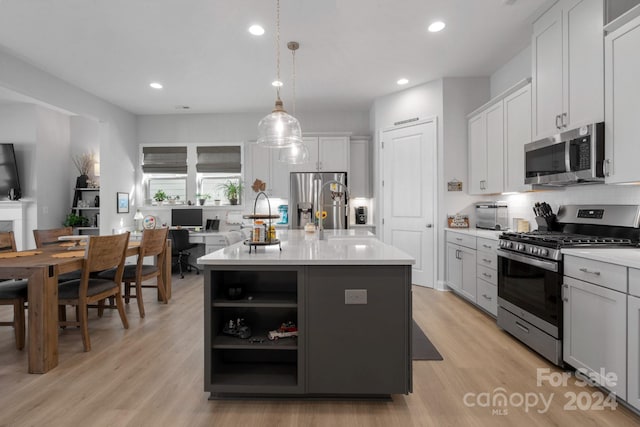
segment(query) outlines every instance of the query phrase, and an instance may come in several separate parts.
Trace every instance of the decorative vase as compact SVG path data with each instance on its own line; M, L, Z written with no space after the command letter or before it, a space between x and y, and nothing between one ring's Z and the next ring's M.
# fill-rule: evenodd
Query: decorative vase
M88 182L89 178L88 175L83 174L83 175L78 176L76 182L76 188L87 188L88 186Z
M206 201L206 199L202 199L204 198L200 199L199 198L199 202L200 206L204 206L204 205Z

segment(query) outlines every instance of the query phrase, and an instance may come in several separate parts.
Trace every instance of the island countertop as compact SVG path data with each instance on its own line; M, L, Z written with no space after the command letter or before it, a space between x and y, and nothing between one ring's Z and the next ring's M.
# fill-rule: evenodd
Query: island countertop
M415 263L415 259L404 252L390 245L384 243L365 230L324 230L324 240L319 240L318 233L306 233L302 230L284 230L279 234L282 250L280 251L278 245L260 246L252 248L252 253L248 253L250 247L241 242L198 258L197 262L201 265L338 265L411 265Z

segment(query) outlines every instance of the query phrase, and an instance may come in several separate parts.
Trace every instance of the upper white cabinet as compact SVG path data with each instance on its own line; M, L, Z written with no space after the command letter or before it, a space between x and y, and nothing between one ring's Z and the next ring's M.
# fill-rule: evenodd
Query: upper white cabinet
M640 145L637 141L637 127L640 108L640 86L637 81L640 71L640 18L636 18L606 36L605 41L605 78L606 92L605 159L604 170L606 183L619 183L640 181L640 171L637 160L640 156Z
M289 177L290 165L278 161L279 149L264 147L253 142L248 144L249 160L250 167L246 174L247 180L247 187L250 187L257 178L266 183L266 193L272 197L287 199L289 195ZM245 194L249 195L254 193L245 191Z
M351 197L371 197L371 178L370 141L370 137L351 137L350 142L350 173L348 177L348 185L350 189Z
M469 150L469 194L489 194L502 192L504 187L503 164L504 147L503 120L503 104L501 100L470 119L468 126Z
M309 162L297 165L292 165L291 170L298 172L312 172L316 171L327 172L349 172L349 166L350 138L347 136L312 136L303 138L303 142L307 147L309 151Z
M524 183L525 176L524 157L524 145L532 141L531 122L531 85L527 84L526 86L518 90L504 99L504 148L505 152L504 157L504 192L513 192L530 191L532 186Z
M532 99L533 103L532 120L534 141L562 131L578 127L585 124L604 120L604 80L602 63L604 59L603 39L604 5L603 0L561 0L535 22L533 27L532 48Z

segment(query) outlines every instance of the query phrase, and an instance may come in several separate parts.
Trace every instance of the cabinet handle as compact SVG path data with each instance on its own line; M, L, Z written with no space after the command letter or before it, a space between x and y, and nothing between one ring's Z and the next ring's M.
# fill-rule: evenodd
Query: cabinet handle
M490 301L492 300L492 297L489 296L485 294L482 294L482 296L486 299Z
M563 283L561 293L561 297L564 302L568 302L568 297L565 296L565 289L569 290L568 289L568 285L564 284Z
M492 276L492 275L485 272L482 273L484 277L491 278Z
M460 238L456 237L455 239L458 241L462 241L463 239L464 238Z
M490 263L489 264L493 261L492 260L484 258L481 260L486 263Z
M605 159L603 163L603 175L606 176L610 176L610 159Z
M485 244L481 245L485 248L490 249L492 248L492 246Z
M585 273L592 274L598 276L599 276L602 274L598 271L590 271L586 268L580 268L579 270Z
M566 128L567 126L566 120L565 120L568 116L568 114L566 112L562 114L562 116L561 123L563 128Z
M461 255L461 251L460 250L456 250L456 258L460 260L462 259Z
M561 115L557 115L555 119L556 128L559 129L561 129Z
M529 329L523 325L516 321L515 324L518 328L522 330L526 333L529 333Z

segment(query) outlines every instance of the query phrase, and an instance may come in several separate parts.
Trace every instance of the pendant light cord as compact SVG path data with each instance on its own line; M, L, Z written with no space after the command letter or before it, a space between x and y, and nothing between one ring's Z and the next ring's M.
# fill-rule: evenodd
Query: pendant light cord
M296 109L296 58L295 60L296 55L296 51L294 48L292 51L292 61L293 65L292 80L293 80L292 85L293 103L292 101L292 112L295 117Z
M277 95L277 99L280 100L280 87L281 83L280 76L280 0L276 0L276 45L277 67L277 81L280 83L276 87Z

